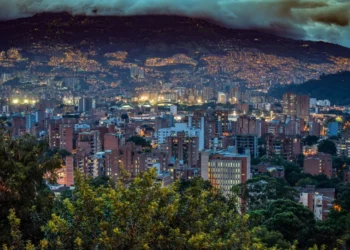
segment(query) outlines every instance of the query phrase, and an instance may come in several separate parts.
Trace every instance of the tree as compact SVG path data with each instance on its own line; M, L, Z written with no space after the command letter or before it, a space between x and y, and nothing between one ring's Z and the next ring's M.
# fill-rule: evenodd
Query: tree
M319 138L318 137L313 135L308 135L310 136L305 137L303 140L304 145L306 145L310 146L314 145L318 142Z
M266 176L261 176L250 179L246 183L239 186L241 198L245 201L249 210L264 209L269 202L279 199L289 199L293 200L297 195L296 190L288 185L284 180Z
M13 139L6 134L0 134L0 215L0 242L5 242L9 240L9 234L10 226L7 219L11 208L18 214L21 221L23 237L25 239L30 238L35 241L42 236L40 228L50 215L53 204L54 195L46 186L43 176L46 175L54 179L56 170L61 167L60 158L57 154L48 159L45 155L47 148L47 143L43 141L39 141L29 135L23 136L17 139Z
M292 244L284 239L283 235L279 232L275 231L270 231L265 227L258 227L253 229L253 231L258 238L267 246L265 247L277 247L277 249L290 249L292 248Z
M316 185L318 183L317 180L316 180L312 178L306 177L308 178L304 178L300 180L297 184L298 187L305 187L309 185Z
M151 147L151 144L144 138L140 136L133 136L131 137L126 141L130 142L134 142L135 144L136 145L144 147Z
M125 121L127 121L129 118L128 114L125 113L121 115L121 119Z
M329 140L323 140L318 146L318 152L327 153L327 154L336 155L337 151L337 149L335 143Z
M248 226L248 216L240 215L236 210L229 206L226 199L216 189L200 178L196 178L190 183L184 185L177 183L171 187L162 188L159 183L155 181L155 170L144 172L127 185L121 180L117 181L116 188L109 186L101 186L97 188L90 185L90 180L76 172L76 188L72 195L60 200L62 206L56 210L51 219L43 228L46 237L39 244L40 249L250 249L255 250L270 249L266 243L261 242L257 236L257 230L251 231ZM23 249L19 230L13 230L12 238L21 245L18 249ZM273 238L279 239L280 235L268 237L266 241L273 242ZM14 224L18 225L19 221Z
M266 217L267 219L264 224L267 228L272 231L276 231L281 233L287 241L292 242L296 240L298 241L299 245L303 248L307 246L311 246L315 244L313 241L313 234L315 231L316 222L313 214L308 208L302 205L290 200L277 200L270 203L266 210Z

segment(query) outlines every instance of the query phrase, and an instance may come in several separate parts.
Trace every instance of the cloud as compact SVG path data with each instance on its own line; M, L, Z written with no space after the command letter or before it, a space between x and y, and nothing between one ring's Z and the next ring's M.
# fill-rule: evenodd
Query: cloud
M236 28L254 29L263 30L277 34L301 39L320 40L336 43L350 47L350 0L0 0L0 18L5 19L11 19L30 16L42 12L58 12L67 11L73 14L98 15L113 15L124 16L133 15L164 14L179 15L193 17L203 17L211 19L229 27Z

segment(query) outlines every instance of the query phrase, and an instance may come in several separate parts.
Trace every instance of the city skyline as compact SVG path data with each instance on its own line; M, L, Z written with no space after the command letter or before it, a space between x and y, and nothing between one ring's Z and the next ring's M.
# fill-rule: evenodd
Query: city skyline
M231 29L202 19L172 15L104 16L104 7L122 3L122 8L151 9L141 3L157 3L152 11L158 12L161 6L171 12L180 10L168 1L83 1L62 1L58 2L17 0L7 3L29 17L0 22L0 242L4 249L28 250L33 249L160 249L226 249L285 250L350 249L350 48L328 43L292 39L253 30ZM277 27L284 22L297 26L322 24L321 30L340 31L348 27L343 15L347 10L347 2L331 0L319 2L309 0L263 1L206 1L199 5L191 0L180 6L191 7L192 15L211 6L215 13L222 14L215 8L233 4L227 11L232 14L234 5L260 7L263 14L273 13L260 28L273 25L271 20L287 15L283 22L276 20ZM83 9L92 15L77 15ZM335 18L333 11L343 10ZM327 40L333 39L324 31ZM59 13L47 12L53 8Z

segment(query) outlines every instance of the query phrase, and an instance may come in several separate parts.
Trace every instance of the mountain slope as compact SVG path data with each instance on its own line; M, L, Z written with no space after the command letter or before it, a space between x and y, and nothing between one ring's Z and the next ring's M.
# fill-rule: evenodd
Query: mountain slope
M231 42L231 46L238 46L241 48L255 48L260 50L265 53L271 53L282 56L294 57L300 60L319 62L327 59L330 55L350 57L350 49L337 45L320 42L312 42L298 41L266 34L255 31L227 29L203 20L174 16L145 16L123 17L97 17L75 16L65 13L58 14L54 13L37 14L33 17L3 22L0 22L0 36L4 38L1 42L3 46L28 46L34 41L40 41L50 43L58 43L62 42L71 43L79 43L83 40L87 40L88 43L100 43L106 45L113 43L120 45L127 44L131 47L134 46L145 46L154 43L161 43L170 45L174 45L186 42L195 42L207 48L214 48L214 52L223 52L221 48L215 47L216 42L226 40Z
M341 73L335 74L321 77L320 80L312 80L307 82L303 84L295 85L287 85L278 87L271 90L270 94L277 98L282 98L283 94L287 92L294 92L298 94L306 94L310 96L319 100L323 100L327 99L331 101L332 104L341 105L350 105L350 72L343 72Z
M332 74L344 71L350 71L350 49L336 45L320 42L298 41L249 30L235 30L225 28L204 20L174 16L97 17L75 16L65 13L58 14L48 13L0 23L0 72L11 72L31 68L32 71L44 76L57 75L62 71L69 75L74 75L77 70L81 78L94 77L103 84L113 82L150 84L159 80L172 83L177 86L191 86L204 84L222 89L227 85L239 82L249 88L264 91L276 84L301 83L311 79L317 79L323 74ZM142 80L135 79L135 73L131 78L131 71L137 72L136 79L141 74ZM14 46L18 51L7 51ZM24 60L16 60L12 58L20 58Z

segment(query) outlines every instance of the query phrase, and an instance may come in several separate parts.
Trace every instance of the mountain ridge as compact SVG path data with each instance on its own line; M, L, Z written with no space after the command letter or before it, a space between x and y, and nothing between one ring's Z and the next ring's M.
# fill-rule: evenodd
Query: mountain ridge
M223 27L206 20L177 16L136 16L126 17L104 16L74 16L67 13L45 13L35 15L32 17L0 22L0 36L5 37L0 44L3 47L23 46L27 45L33 41L43 41L47 42L51 39L52 43L63 42L73 43L90 36L95 36L96 42L108 42L109 38L116 33L122 34L121 38L131 41L132 37L139 40L139 44L157 42L164 40L161 42L172 44L185 41L198 41L209 38L212 42L224 39L235 39L234 44L246 48L250 48L255 47L267 53L275 53L279 55L294 56L298 55L298 59L303 60L316 58L313 54L318 52L317 58L326 59L329 55L336 56L345 56L350 58L350 49L342 46L323 42L318 42L295 40L264 33L260 31L231 29ZM261 41L261 44L253 39L257 38ZM159 32L163 32L163 37L159 36ZM295 52L289 54L288 50ZM304 57L305 53L310 55Z

